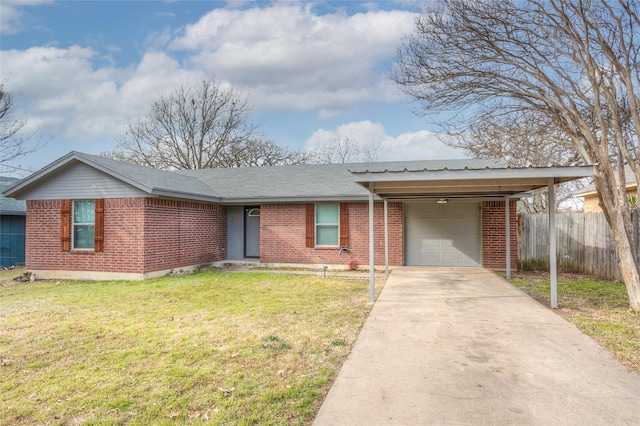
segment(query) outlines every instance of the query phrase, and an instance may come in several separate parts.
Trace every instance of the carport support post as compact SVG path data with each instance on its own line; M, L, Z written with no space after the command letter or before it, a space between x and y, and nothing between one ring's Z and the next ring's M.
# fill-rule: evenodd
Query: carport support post
M548 185L548 195L549 217L549 260L550 282L550 286L551 308L558 308L557 295L557 261L556 238L555 199L555 194L554 189L555 182L553 178L549 178Z
M384 225L385 247L385 278L389 278L389 253L388 230L388 204L387 199L384 199Z
M511 252L510 231L510 213L509 198L507 195L505 198L505 225L506 245L505 243L506 249L506 276L507 280L511 280L511 255L510 250Z
M370 283L370 302L373 303L375 298L375 281L374 258L374 197L373 188L369 188L369 249Z

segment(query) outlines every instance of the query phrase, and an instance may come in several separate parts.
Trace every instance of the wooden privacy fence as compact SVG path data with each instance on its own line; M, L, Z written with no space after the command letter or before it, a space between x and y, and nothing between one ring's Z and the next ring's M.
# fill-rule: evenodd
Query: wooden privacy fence
M591 213L573 212L575 213L556 213L557 256L558 264L558 271L592 274L606 279L617 280L622 279L617 263L617 251L613 238L613 234L607 222L603 213ZM518 266L520 270L546 270L549 266L549 237L548 232L549 226L547 212L537 214L519 214L518 219ZM639 218L638 209L632 215L635 237L636 260L640 253Z

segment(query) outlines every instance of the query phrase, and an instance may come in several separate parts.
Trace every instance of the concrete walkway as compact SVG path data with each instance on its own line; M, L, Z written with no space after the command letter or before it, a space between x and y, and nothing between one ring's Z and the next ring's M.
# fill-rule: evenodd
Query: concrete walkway
M593 341L564 320L491 272L483 269L396 267L382 292L317 416L314 425L539 425L640 425L640 375L629 372Z

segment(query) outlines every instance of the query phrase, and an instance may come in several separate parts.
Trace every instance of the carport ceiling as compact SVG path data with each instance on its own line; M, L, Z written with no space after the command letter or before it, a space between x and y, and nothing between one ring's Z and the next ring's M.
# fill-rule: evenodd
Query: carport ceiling
M391 199L436 198L503 198L507 196L524 196L527 192L548 186L551 181L555 184L592 176L593 172L593 166L579 166L575 167L511 168L458 169L416 170L400 170L386 169L382 170L358 169L349 170L354 176L356 182L382 198Z

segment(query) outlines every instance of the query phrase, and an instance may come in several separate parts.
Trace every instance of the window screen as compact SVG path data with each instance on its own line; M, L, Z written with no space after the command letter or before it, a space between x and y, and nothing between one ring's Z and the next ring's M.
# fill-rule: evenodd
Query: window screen
M316 245L335 246L339 245L339 204L316 204Z
M73 249L93 249L95 241L95 200L79 200L73 202Z

